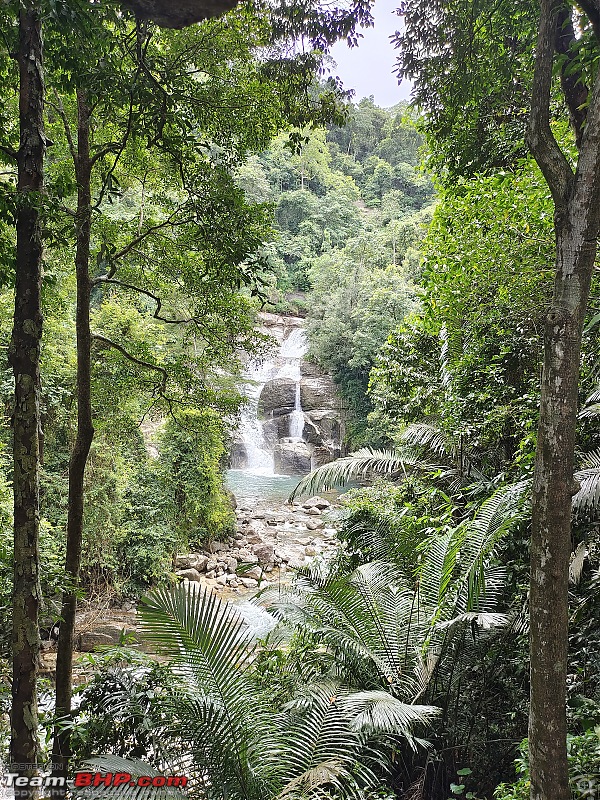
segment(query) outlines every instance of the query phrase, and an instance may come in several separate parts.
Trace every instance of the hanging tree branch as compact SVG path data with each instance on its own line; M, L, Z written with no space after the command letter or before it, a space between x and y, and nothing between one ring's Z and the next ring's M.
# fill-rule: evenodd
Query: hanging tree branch
M159 385L160 393L164 395L166 391L166 386L168 379L168 374L165 368L155 364L139 359L131 354L119 344L108 338L98 334L92 334L92 339L102 343L109 347L114 349L124 356L127 360L144 368L152 370L159 373L162 379Z
M162 307L162 301L160 297L150 291L129 283L115 279L109 278L103 278L93 281L95 285L101 283L114 285L137 292L146 296L153 300L156 304L153 318L165 323L172 324L188 324L193 322L197 322L197 317L193 317L181 319L171 319L160 316L160 311Z
M553 64L556 38L557 15L560 4L555 0L542 0L538 39L537 39L532 98L527 138L529 147L548 184L557 208L563 208L566 204L574 175L567 159L557 142L550 127L550 100Z

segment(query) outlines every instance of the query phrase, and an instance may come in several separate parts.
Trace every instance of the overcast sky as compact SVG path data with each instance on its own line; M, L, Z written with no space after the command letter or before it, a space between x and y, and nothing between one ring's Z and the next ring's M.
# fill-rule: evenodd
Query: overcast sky
M392 72L395 65L395 51L388 37L398 29L400 20L394 12L399 3L395 0L375 0L373 11L374 28L360 29L363 35L358 47L350 48L343 42L337 43L330 52L337 63L337 69L332 68L332 74L337 75L342 79L345 89L355 89L354 103L373 94L377 106L390 107L402 100L407 100L410 92L410 85L405 82L399 87L396 76Z

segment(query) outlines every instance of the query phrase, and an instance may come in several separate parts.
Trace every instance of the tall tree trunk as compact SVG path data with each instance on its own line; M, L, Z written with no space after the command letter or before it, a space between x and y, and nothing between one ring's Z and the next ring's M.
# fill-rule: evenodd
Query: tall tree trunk
M564 31L562 0L540 0L540 14L528 139L529 146L548 183L555 204L556 270L552 307L547 315L544 339L544 363L532 501L532 527L530 593L530 670L531 678L529 732L531 800L570 800L566 739L566 681L568 650L568 573L571 548L571 500L578 488L573 478L581 343L600 226L600 74L596 78L586 110L585 127L576 133L579 155L575 172L554 137L550 123L550 108L555 48ZM569 106L578 102L565 92L565 100Z
M89 136L90 128L90 112L85 93L80 90L77 94L78 116L78 128L76 162L75 166L78 185L77 236L75 261L77 285L76 315L77 363L77 433L69 464L69 489L67 531L66 572L72 586L63 595L56 670L56 725L54 735L53 754L54 776L67 776L70 754L70 730L61 726L61 720L71 717L72 673L76 604L75 589L79 578L82 548L84 501L84 477L86 464L94 434L91 403L91 337L89 312L91 288L89 270L91 220L91 166ZM65 786L54 790L54 797L65 796Z
M571 549L571 498L577 490L573 476L581 339L595 254L595 243L587 242L579 220L557 220L557 263L553 304L546 320L544 362L536 459L533 490L533 528L531 546L530 604L531 690L529 733L531 764L531 796L533 800L570 800L571 794L569 787L566 748L566 683L568 636L568 574Z
M14 324L9 350L9 362L14 372L15 394L13 421L14 477L14 564L13 615L13 666L10 755L14 771L25 777L36 775L39 755L37 695L36 686L39 667L40 639L38 621L40 595L39 570L39 498L40 348L42 329L41 298L42 264L42 243L39 205L43 187L45 144L43 125L44 86L43 73L43 49L40 11L36 1L22 4L19 14L19 36L18 59L20 78L19 112L20 116L20 146L18 154L18 177L17 244ZM19 797L34 799L38 792L33 786L15 790Z

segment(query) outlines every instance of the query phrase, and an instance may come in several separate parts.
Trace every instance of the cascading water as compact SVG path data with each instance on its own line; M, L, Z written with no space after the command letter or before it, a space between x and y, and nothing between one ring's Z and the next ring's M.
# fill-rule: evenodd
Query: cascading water
M290 416L290 427L289 432L290 438L301 440L305 423L304 416L301 405L300 382L298 379L295 388L295 404L294 409Z
M283 329L279 349L272 358L266 360L258 366L252 364L244 373L245 391L249 401L243 408L238 433L238 437L245 451L245 471L255 474L268 476L274 474L274 457L264 434L263 425L258 416L260 395L267 382L277 379L289 379L295 382L295 399L294 406L289 415L289 437L301 442L304 425L304 415L302 411L300 391L301 371L301 362L308 349L306 336L302 327L294 327L289 330Z
M246 394L249 400L242 410L241 419L238 434L243 443L246 455L246 469L257 474L274 474L274 458L272 453L268 450L263 431L262 425L258 418L258 407L260 394L272 371L273 363L267 361L257 367L251 368L246 371Z

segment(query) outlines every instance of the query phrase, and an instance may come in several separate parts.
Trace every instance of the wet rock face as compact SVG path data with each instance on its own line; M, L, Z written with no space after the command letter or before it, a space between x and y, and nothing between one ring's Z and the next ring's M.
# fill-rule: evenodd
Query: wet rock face
M267 382L261 392L259 400L258 412L260 417L271 416L280 416L283 414L287 414L293 410L295 402L295 382L287 378L276 378Z
M150 20L162 27L180 29L209 18L219 16L235 7L239 0L122 0L123 5L133 11L139 19L145 19Z
M289 441L284 440L277 443L274 449L274 453L275 469L278 473L288 475L304 475L310 472L312 450L305 442Z
M302 378L300 384L301 402L303 410L308 411L323 409L334 409L338 406L338 402L334 384L332 380L329 376L322 375L322 377Z

